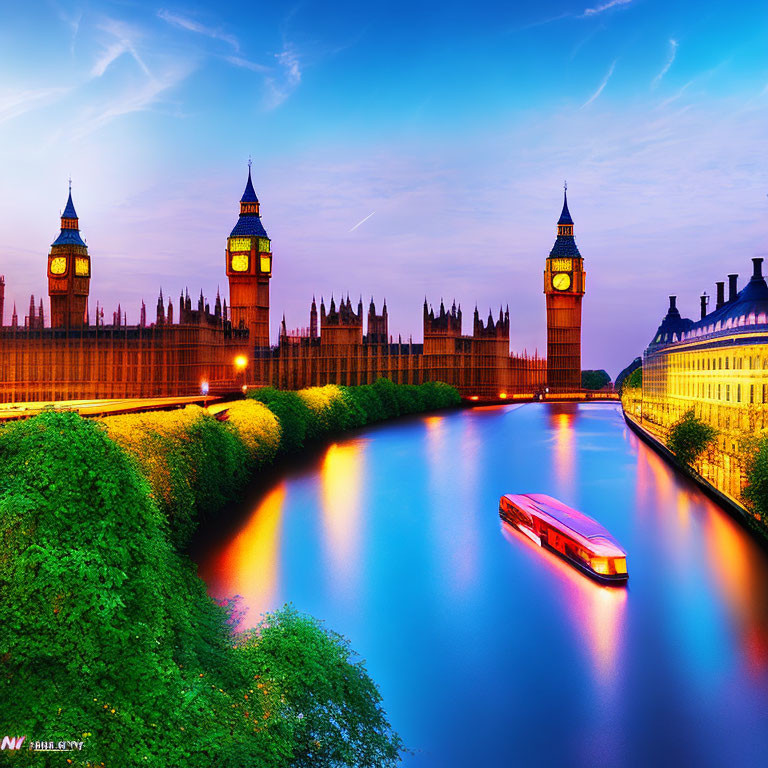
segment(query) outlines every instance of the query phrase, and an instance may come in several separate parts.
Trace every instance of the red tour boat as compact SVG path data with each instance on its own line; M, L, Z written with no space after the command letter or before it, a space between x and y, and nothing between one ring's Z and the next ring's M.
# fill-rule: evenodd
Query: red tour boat
M589 575L607 583L625 583L628 578L625 552L603 526L583 513L569 507L556 499L544 494L505 494L500 498L499 513L502 519L519 530L538 544L555 552Z

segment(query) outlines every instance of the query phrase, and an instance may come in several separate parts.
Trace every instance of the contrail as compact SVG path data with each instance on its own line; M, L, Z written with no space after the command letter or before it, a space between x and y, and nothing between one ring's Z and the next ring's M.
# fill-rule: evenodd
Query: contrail
M356 224L348 231L351 232L355 230L374 215L375 211L371 212L371 213Z

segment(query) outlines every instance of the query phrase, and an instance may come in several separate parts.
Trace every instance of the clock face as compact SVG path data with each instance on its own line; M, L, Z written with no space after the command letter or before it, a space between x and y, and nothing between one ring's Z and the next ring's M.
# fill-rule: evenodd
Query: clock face
M54 257L51 261L50 266L50 270L51 274L58 275L62 275L66 272L67 268L67 259L64 257Z
M251 243L250 238L246 237L236 237L234 238L230 238L229 243L229 248L230 252L241 251L250 252L251 247Z
M233 254L231 258L231 270L237 272L247 272L249 265L249 256L246 254Z
M270 251L270 239L261 237L259 239L259 251L263 253Z
M558 273L553 276L552 280L552 284L555 289L559 291L564 291L568 289L571 284L571 280L570 276L566 273Z
M89 263L87 258L81 257L77 257L75 263L75 275L82 277L89 277L90 275Z
M261 272L268 274L271 272L271 256L267 255L262 255L260 258L260 262Z

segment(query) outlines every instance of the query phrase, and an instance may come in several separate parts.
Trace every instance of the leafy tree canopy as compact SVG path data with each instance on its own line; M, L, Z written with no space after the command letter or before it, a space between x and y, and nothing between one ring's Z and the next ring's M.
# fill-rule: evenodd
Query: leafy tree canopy
M692 467L695 462L711 443L715 440L717 433L715 429L695 416L694 410L692 409L685 413L681 419L672 427L668 438L667 445L681 464L687 467Z

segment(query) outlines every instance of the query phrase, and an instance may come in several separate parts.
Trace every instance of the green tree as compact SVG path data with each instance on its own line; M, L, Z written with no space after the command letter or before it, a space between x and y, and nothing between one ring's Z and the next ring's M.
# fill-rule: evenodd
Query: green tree
M292 768L333 768L344 766L352 768L388 768L399 763L404 744L392 730L382 706L378 688L368 674L362 661L356 658L345 638L327 629L316 619L298 612L288 604L282 609L265 616L260 625L242 640L238 650L247 658L247 664L265 690L280 689L285 714L292 725Z
M680 464L686 467L692 467L695 462L711 443L715 440L717 433L715 429L695 416L694 410L690 409L682 417L671 429L667 442L667 446L675 455Z
M583 389L592 390L599 390L611 383L611 379L609 375L606 371L601 369L602 370L583 370L581 376L581 385Z
M631 373L624 381L622 385L622 390L624 387L629 388L641 388L643 380L642 371L641 366Z
M768 523L768 438L763 437L758 440L756 447L748 455L746 463L746 472L747 484L743 492L743 497L746 502L746 507L764 523Z

